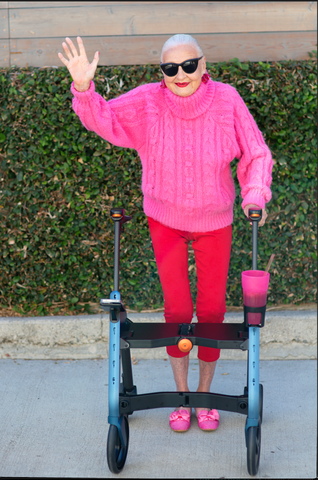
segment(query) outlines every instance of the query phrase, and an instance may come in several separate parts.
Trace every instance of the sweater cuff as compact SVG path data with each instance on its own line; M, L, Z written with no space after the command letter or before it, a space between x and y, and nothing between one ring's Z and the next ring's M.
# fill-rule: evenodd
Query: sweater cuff
M254 204L259 206L260 208L265 209L265 201L263 197L255 191L251 190L245 196L241 205L243 210L244 210L245 206L249 204Z
M70 90L74 97L81 101L86 102L90 100L92 96L95 91L95 85L93 81L91 79L89 89L83 92L80 92L75 89L74 85L74 81L72 82Z

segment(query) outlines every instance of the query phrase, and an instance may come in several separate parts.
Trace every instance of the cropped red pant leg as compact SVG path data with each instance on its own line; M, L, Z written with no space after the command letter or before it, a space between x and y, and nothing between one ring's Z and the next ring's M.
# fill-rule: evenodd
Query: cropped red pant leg
M215 231L194 233L173 229L162 224L147 216L160 280L164 296L164 315L167 323L190 323L193 317L193 308L188 271L188 245L192 240L192 246L194 251L197 270L197 290L196 313L199 322L222 323L226 310L225 301L226 285L230 259L232 232L231 225ZM207 362L216 361L220 355L220 349L198 346L198 358ZM166 346L168 355L179 358L189 355L180 351L177 346Z

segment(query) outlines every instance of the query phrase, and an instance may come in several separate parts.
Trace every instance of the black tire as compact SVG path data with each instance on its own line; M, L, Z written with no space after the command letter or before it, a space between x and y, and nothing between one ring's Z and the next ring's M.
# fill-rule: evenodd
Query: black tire
M259 423L261 424L263 420L263 385L261 384L259 384Z
M125 464L128 451L129 441L129 425L128 420L126 416L124 416L122 425L123 429L123 433L127 441L127 446L125 447L122 445L117 427L114 425L110 425L108 434L107 445L107 461L109 469L111 472L116 474L121 472Z
M249 427L247 434L247 466L248 472L251 476L255 476L257 474L259 467L260 456L261 444L261 426L260 424L256 427Z

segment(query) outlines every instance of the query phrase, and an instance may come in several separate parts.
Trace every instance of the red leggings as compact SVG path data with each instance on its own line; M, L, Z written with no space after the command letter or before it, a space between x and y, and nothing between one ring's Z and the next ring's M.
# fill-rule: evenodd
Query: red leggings
M231 247L232 229L231 225L215 231L194 233L173 229L162 224L147 216L160 280L164 295L165 319L167 323L191 323L193 315L193 302L191 296L190 285L188 273L188 245L192 240L192 246L194 251L197 270L197 290L196 313L198 322L219 323L223 322L226 310L225 301L226 285L229 266ZM216 361L220 355L220 349L198 346L198 358L207 362ZM190 353L182 353L177 346L166 346L168 355L178 358L184 357Z

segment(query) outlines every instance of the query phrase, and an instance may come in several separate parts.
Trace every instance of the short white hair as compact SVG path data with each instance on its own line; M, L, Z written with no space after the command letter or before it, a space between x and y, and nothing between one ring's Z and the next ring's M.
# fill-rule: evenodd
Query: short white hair
M193 46L197 50L198 54L199 57L204 55L203 54L202 50L197 41L197 40L190 35L186 34L176 34L169 38L164 44L162 48L161 55L161 63L163 60L163 56L166 51L173 47L175 47L181 45L189 45Z

